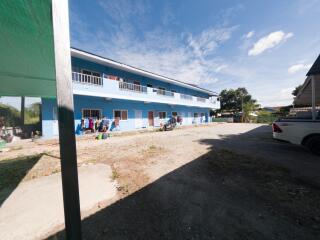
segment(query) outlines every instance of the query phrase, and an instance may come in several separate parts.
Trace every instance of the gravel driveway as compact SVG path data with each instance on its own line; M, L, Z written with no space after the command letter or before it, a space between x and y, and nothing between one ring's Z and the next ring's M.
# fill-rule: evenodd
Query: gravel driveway
M170 132L159 132L114 138L99 147L108 149L108 145L117 143L117 150L107 150L108 154L99 154L94 157L96 162L110 164L114 171L114 176L119 184L119 200L83 220L83 233L85 239L316 239L320 234L320 197L319 180L317 176L319 172L319 158L311 154L302 147L272 141L270 126L254 124L216 124L218 125L180 129ZM63 239L65 234L61 231L51 239ZM88 147L89 155L93 157L92 148ZM84 156L80 154L80 159L84 160Z

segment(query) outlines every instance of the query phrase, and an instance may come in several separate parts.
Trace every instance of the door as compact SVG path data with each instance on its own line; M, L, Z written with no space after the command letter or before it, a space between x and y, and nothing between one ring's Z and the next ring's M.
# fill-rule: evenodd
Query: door
M143 126L142 111L143 110L135 110L135 128L142 128Z
M153 127L154 125L154 112L153 111L149 111L148 114L148 125Z
M141 91L141 89L140 82L138 81L134 81L134 90L137 91Z

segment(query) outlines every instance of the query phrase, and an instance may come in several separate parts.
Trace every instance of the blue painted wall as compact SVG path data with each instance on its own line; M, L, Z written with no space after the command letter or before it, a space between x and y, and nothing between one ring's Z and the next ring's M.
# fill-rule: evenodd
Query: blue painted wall
M125 79L129 82L133 83L135 80L140 82L140 84L145 86L150 83L154 88L162 87L169 91L174 90L179 93L181 93L200 97L207 98L210 96L208 94L191 89L186 88L169 83L164 82L150 78L131 73L102 65L81 59L72 56L71 62L72 60L72 71L81 72L81 69L84 69L93 71L98 72L102 75L103 73L109 75L114 75Z
M120 130L127 131L136 129L135 110L142 110L142 128L148 127L148 111L154 111L155 122L155 126L159 126L160 122L166 121L171 116L172 112L178 112L179 115L183 117L183 125L188 125L201 122L200 114L204 113L208 122L209 116L209 109L205 108L201 108L184 106L174 106L166 104L151 103L147 103L135 101L121 100L113 99L109 101L104 98L74 95L75 123L76 127L80 123L82 116L82 108L95 109L100 109L103 115L114 121L113 110L128 110L128 120L120 120ZM57 129L57 122L55 119L56 99L42 99L42 103L43 135L46 139L52 137L58 134ZM158 113L164 111L167 113L167 119L157 121ZM200 118L194 119L194 113L198 113L199 117Z

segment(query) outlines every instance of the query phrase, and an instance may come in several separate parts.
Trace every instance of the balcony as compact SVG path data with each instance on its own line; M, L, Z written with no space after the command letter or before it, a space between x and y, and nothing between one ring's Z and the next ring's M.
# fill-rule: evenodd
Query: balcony
M157 93L159 95L160 95L168 97L174 97L174 92L168 91L161 89L155 89L154 87L153 91Z
M152 102L157 103L162 103L172 105L181 105L216 109L220 107L220 103L217 99L217 97L203 98L175 92L169 91L163 90L165 89L154 88L136 84L118 81L113 79L105 78L98 77L90 75L86 75L81 73L73 72L72 74L74 94L100 97L104 97L107 99L122 99L138 101L142 101L146 103Z
M180 98L185 100L189 100L192 101L193 100L193 96L185 94L180 94Z
M102 86L103 84L102 78L97 76L90 75L84 74L77 72L72 72L72 79L75 83L76 82L84 84L88 84Z
M201 97L198 97L196 98L198 102L206 102L206 99Z
M135 84L124 82L119 82L119 90L124 91L131 91L141 93L145 93L146 95L147 91L147 87L145 86L143 86Z

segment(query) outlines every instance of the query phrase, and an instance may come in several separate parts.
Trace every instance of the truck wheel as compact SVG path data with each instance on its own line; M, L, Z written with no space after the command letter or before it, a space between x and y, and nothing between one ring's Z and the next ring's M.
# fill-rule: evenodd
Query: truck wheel
M315 154L320 155L320 136L316 135L318 136L313 136L308 139L306 145L306 146L311 152Z

